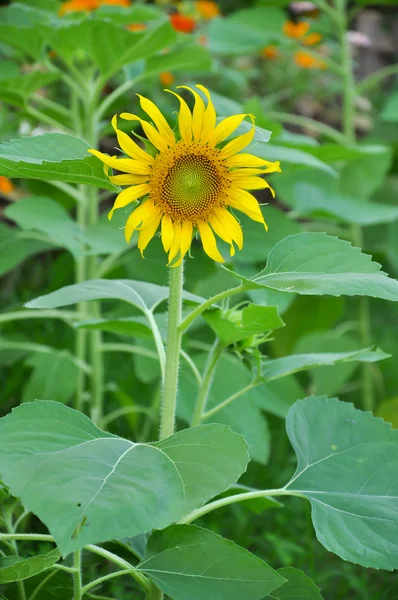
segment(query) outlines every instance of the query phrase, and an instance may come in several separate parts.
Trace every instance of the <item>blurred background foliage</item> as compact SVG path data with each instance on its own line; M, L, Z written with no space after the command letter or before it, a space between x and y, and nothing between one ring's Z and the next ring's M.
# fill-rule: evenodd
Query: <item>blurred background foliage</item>
M219 116L241 111L256 114L256 125L272 132L271 143L264 145L264 158L281 161L283 172L271 178L278 195L274 201L267 192L257 194L271 231L265 236L260 225L242 217L246 246L228 265L249 276L263 268L271 246L287 236L304 230L328 232L357 244L360 230L362 248L376 259L391 276L398 277L398 90L396 62L398 51L398 20L396 0L373 1L359 0L348 4L349 39L357 82L354 125L358 146L347 145L343 128L343 74L339 70L341 45L323 2L316 4L278 0L222 0L218 2L163 2L22 0L4 3L0 19L0 143L17 137L57 130L52 120L68 123L68 99L62 83L52 79L52 66L61 64L78 49L58 40L42 62L30 49L4 36L5 22L41 33L55 19L83 22L89 19L115 24L138 34L159 20L168 21L176 36L169 46L153 56L124 64L103 87L102 99L109 97L124 82L137 79L135 86L112 100L103 116L101 149L110 153L116 144L107 118L116 112L138 110L134 92L148 95L170 116L176 108L172 97L162 93L163 88L200 81L211 89ZM59 185L0 177L0 273L2 277L0 303L4 313L20 309L27 300L72 283L79 248L72 199ZM307 504L291 498L286 509L232 506L202 518L202 522L257 554L275 567L294 565L316 580L326 599L392 600L398 596L397 575L358 568L328 553L315 539ZM286 438L283 419L294 400L310 395L336 395L363 408L361 369L354 363L322 368L265 385L241 398L224 418L233 427L240 427L251 445L252 464L242 483L272 487L283 484L294 470L293 453ZM264 347L270 358L297 352L350 351L363 346L370 333L371 343L398 357L398 314L396 304L371 299L368 307L369 331L363 334L358 326L358 302L347 298L292 297L276 292L254 291L249 298L257 303L277 305L285 324ZM0 316L1 415L5 414L14 406L37 397L70 403L77 388L79 369L72 357L75 329L57 320L8 321ZM150 439L157 427L153 417L159 397L159 373L153 358L108 352L106 356L106 401L108 414L134 403L147 410L128 414L108 423L110 431L137 439ZM126 249L120 228L124 215L107 224L106 214L112 202L112 193L103 191L100 223L86 234L85 243L90 252L104 257L105 277L136 279L167 285L164 253L155 239L142 261L136 249ZM394 359L370 365L373 411L398 427L398 372ZM187 260L186 289L206 297L236 283L232 276L216 267L196 243L192 260ZM237 351L234 367L220 363L213 391L216 400L222 400L225 381L239 388L249 374ZM203 320L186 346L199 360L211 341L211 333ZM103 320L131 317L131 309L111 302L104 304ZM121 600L132 596L124 582L108 582L106 594ZM103 326L107 343L131 340L126 331L117 331L109 324ZM102 62L101 47L112 42L106 38L96 39L97 64ZM182 370L182 394L192 395L192 385ZM138 342L150 352L154 343L145 337ZM83 47L79 59L83 65L91 57ZM35 198L34 210L28 213L24 204ZM159 308L158 321L164 323L164 305ZM377 69L384 69L385 77L373 79ZM51 103L56 100L64 106L64 113Z

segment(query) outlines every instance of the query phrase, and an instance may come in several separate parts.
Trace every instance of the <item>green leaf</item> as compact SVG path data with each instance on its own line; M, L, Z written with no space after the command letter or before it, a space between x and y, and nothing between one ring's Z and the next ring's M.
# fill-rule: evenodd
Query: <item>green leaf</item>
M287 432L298 457L297 471L285 488L301 494L310 500L312 507L312 518L318 540L329 550L344 559L367 567L393 570L398 568L398 511L397 504L398 432L388 424L366 412L359 411L352 405L332 398L320 397L299 401L290 409L287 420Z
M44 233L53 241L58 245L66 248L77 258L84 253L83 241L81 232L78 225L74 222L64 207L57 202L47 197L35 196L27 196L9 205L4 212L6 217L17 223L19 227L25 230L36 230Z
M352 197L305 182L298 182L294 187L293 192L295 203L295 212L301 215L308 215L319 214L319 212L332 215L347 223L365 225L373 225L381 223L390 222L398 219L398 207L391 205L378 202L370 202L358 197Z
M208 418L207 423L221 423L227 425L235 432L242 434L249 446L249 453L251 459L262 464L267 464L270 448L270 435L267 422L259 407L257 388L245 393L225 408L216 413L213 417ZM230 396L249 385L252 380L252 375L239 360L225 353L218 362L209 394L208 404L206 410L213 408ZM191 422L195 401L198 393L198 385L197 381L184 361L181 365L180 384L177 407L177 415L186 422ZM195 361L200 370L203 370L207 357L204 353L196 357Z
M111 298L125 301L135 306L139 309L145 312L153 309L169 297L169 288L165 286L161 286L141 281L137 281L117 279L112 280L98 279L74 285L66 286L56 291L28 302L25 306L28 308L55 308L85 301L107 299ZM202 298L188 292L184 292L183 299L197 304L203 302Z
M278 8L267 6L246 9L234 12L229 18L223 18L213 19L210 23L208 30L209 47L212 52L218 54L240 55L259 51L266 45L279 40L283 39L282 29L285 18L283 11Z
M338 352L303 354L298 354L271 360L267 359L262 361L261 374L265 381L269 381L305 370L325 366L331 366L336 364L354 361L363 362L376 362L390 357L391 355L385 353L378 349L374 351L368 348L359 350L351 352Z
M173 462L176 466L184 484L186 499L184 514L185 515L227 489L238 480L241 475L245 472L249 461L248 448L243 436L234 433L229 427L219 424L210 424L184 430L153 445L162 450Z
M60 402L67 402L75 392L77 388L79 373L79 368L71 359L71 355L66 351L54 351L50 353L37 353L27 361L27 364L33 368L33 373L25 384L22 395L22 402L30 402L37 399L53 399Z
M72 63L75 56L76 50L84 50L105 76L109 77L125 65L131 62L148 58L164 48L174 43L176 35L168 20L160 19L150 24L144 32L132 32L108 20L94 18L76 23L63 24L55 31L52 41L52 47L63 56L64 60ZM97 42L102 39L107 39L106 45Z
M341 176L340 189L342 193L356 197L365 198L370 198L383 182L392 164L392 153L390 148L385 147L383 152L379 152L350 161L341 171Z
M248 151L258 157L263 158L269 161L280 161L282 166L290 164L301 167L310 167L314 169L320 170L325 172L336 178L338 177L337 172L327 164L311 154L303 150L271 144L254 143L249 146Z
M2 81L0 89L0 99L6 103L20 107L24 107L32 94L39 89L45 87L59 79L59 75L55 73L48 73L37 71L33 71L33 72L6 79L5 81Z
M284 583L285 579L265 563L246 550L210 531L191 525L174 525L165 530L153 533L149 540L144 559L137 568L147 574L156 585L174 600L202 600L207 597L216 600L242 600L260 600Z
M284 567L277 570L277 573L288 580L279 588L270 594L269 598L276 600L324 600L319 589L313 580L307 576L304 572L292 567Z
M60 559L60 554L58 550L54 550L44 555L38 555L28 558L24 558L17 556L8 556L4 558L0 558L0 583L7 583L24 580L34 576L51 567Z
M107 5L100 6L96 12L96 17L105 18L114 22L126 25L130 25L130 24L158 19L162 14L158 7L149 5L145 5L140 3L132 6L126 7Z
M55 569L49 572L44 572L23 582L27 597L33 600L74 600L74 588L72 576L68 573ZM14 585L12 591L7 589L7 596L8 600L20 600L20 594Z
M388 97L387 101L384 106L380 115L381 121L392 122L398 122L398 89Z
M2 81L2 85L5 84L5 80L17 77L19 72L18 66L13 62L9 60L2 59L0 62L0 80Z
M126 317L128 318L112 319L113 318L105 319L99 319L87 321L82 321L75 324L75 328L94 329L115 333L121 335L125 335L149 340L153 339L152 331L145 317Z
M211 56L206 48L198 45L191 45L176 48L165 54L149 58L146 62L145 73L159 73L163 71L169 71L173 72L182 71L210 71L212 64Z
M398 281L390 278L384 273L380 271L380 265L372 261L370 256L362 253L360 249L352 246L349 242L321 233L303 233L288 237L277 244L269 254L268 261L266 268L251 279L235 274L243 281L247 289L266 287L285 292L307 295L321 295L325 294L335 296L346 295L350 296L357 295L376 297L389 300L398 301Z
M18 231L0 223L0 277L13 269L26 259L43 251L53 249L54 246L45 242L39 241L32 239L21 239Z
M185 501L181 479L175 465L164 453L155 447L131 442L100 430L84 415L56 402L36 402L22 405L0 421L0 471L2 478L13 494L21 499L24 505L41 519L51 532L63 556L88 544L137 535L153 528L162 529L180 517Z
M81 139L66 134L52 133L36 136L23 138L0 144L0 175L11 177L41 179L93 185L113 191L119 190L106 178L99 160L88 154L87 150L90 146Z
M230 311L226 315L219 309L215 309L207 311L203 314L204 318L216 334L223 344L228 345L255 336L262 335L266 332L284 326L284 323L278 313L277 307L271 306L259 306L254 304L250 304L240 311Z

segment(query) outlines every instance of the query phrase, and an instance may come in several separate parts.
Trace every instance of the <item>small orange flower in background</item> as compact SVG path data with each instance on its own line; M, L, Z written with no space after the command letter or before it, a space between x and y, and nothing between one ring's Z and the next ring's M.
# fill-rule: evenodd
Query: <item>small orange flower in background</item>
M262 56L267 59L271 60L276 58L279 56L279 52L276 46L274 45L271 45L264 47L261 52L261 56Z
M220 15L220 9L216 2L209 0L199 0L195 2L195 6L197 11L203 19L209 20Z
M146 25L143 23L134 23L129 25L128 24L127 28L129 31L136 32L141 31L146 29Z
M127 7L131 5L131 0L68 0L62 4L59 10L59 15L62 16L69 13L76 12L89 12L97 9L101 6L109 5L114 6L118 6Z
M176 12L170 15L170 21L172 26L176 31L186 33L191 33L195 30L196 26L196 21L193 17Z
M168 86L174 83L175 79L173 74L172 73L167 71L168 72L164 72L160 73L159 78L160 81L162 85Z
M303 51L297 51L294 55L294 62L300 67L306 69L325 69L327 64L323 61L318 59L307 52Z
M310 46L318 44L322 39L321 34L317 33L308 33L310 28L310 23L305 21L295 23L291 21L286 21L283 26L283 32L286 36L299 42L305 45Z
M0 192L7 194L13 191L14 190L14 186L11 180L4 176L0 176Z

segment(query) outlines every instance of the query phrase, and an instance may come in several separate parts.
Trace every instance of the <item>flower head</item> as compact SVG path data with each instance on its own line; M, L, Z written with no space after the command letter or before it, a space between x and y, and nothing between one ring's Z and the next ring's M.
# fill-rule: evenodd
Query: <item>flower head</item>
M4 176L0 176L0 192L6 193L7 194L13 191L14 190L14 186L11 180Z
M136 32L145 30L147 28L145 24L143 23L133 23L129 25L128 24L127 28L129 31Z
M303 21L296 23L290 21L286 21L283 26L283 32L286 36L303 44L309 46L315 45L320 43L322 39L321 34L317 33L309 33L310 26L310 22Z
M196 9L202 18L208 20L220 15L220 9L216 2L209 0L196 0L195 5Z
M279 52L277 47L274 45L268 45L261 50L261 56L269 60L273 60L279 56Z
M121 149L129 158L112 157L93 149L89 151L104 163L107 175L110 167L125 173L108 177L115 184L129 186L118 195L108 218L112 218L115 209L124 207L139 199L143 199L126 220L125 237L128 242L135 230L139 230L138 247L142 254L160 226L163 248L168 254L169 264L176 260L173 266L178 266L190 248L194 231L198 231L205 251L215 261L223 262L223 258L218 249L214 233L230 245L231 256L235 253L235 244L241 250L243 243L242 227L229 209L235 209L267 227L258 203L249 191L268 188L273 192L269 185L260 175L280 171L279 162L270 162L241 151L252 142L254 135L254 123L248 132L227 141L247 116L254 120L251 115L241 114L228 117L217 123L215 110L208 90L200 85L196 85L207 99L206 103L195 89L180 85L193 94L195 101L192 113L182 96L170 90L166 90L178 99L180 106L178 117L178 135L171 129L163 115L154 103L146 98L139 96L141 107L148 115L152 123L130 113L122 113L120 118L139 122L155 152L148 153L140 148L129 136L118 128L116 115L112 121Z
M170 22L172 26L176 31L184 33L192 33L196 28L196 21L193 17L176 12L170 15Z
M173 73L168 71L167 71L159 73L159 77L160 83L163 85L171 85L173 84L175 79Z
M327 65L324 61L313 56L307 52L301 50L294 53L294 60L297 65L298 66L305 69L325 69Z
M89 12L97 9L102 6L107 5L127 7L131 5L131 0L67 0L69 1L63 2L59 10L59 15L62 16L69 13L74 12Z

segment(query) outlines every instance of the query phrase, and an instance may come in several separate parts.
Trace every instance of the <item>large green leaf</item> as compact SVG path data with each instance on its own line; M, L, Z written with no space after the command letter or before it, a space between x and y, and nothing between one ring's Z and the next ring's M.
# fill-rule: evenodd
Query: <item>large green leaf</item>
M245 471L249 460L247 445L243 437L233 432L230 428L220 424L211 424L184 430L154 445L164 451L175 464L184 483L186 502L184 513L188 514L192 510L227 489L238 480Z
M295 166L304 167L309 167L326 172L337 179L337 174L335 170L327 164L311 154L303 150L289 147L271 144L254 143L249 147L249 151L256 156L271 161L280 161L282 165L287 165L291 164Z
M25 506L40 518L49 529L63 556L90 543L137 535L153 528L161 529L181 517L185 500L182 482L175 465L162 451L152 446L137 444L99 430L86 416L63 405L53 402L36 402L22 405L0 421L0 471L3 480L15 496L20 497Z
M251 279L235 275L244 281L244 286L248 289L267 287L285 292L309 295L330 295L335 296L346 295L350 296L357 295L370 296L389 300L398 301L398 281L390 278L384 273L380 271L380 265L372 261L370 256L362 253L359 248L353 247L350 243L322 233L303 233L288 237L277 244L269 254L268 261L266 268Z
M54 82L59 79L59 75L55 73L47 73L39 71L33 71L33 72L10 78L8 78L4 81L2 81L0 88L0 99L6 103L18 106L23 107L33 92Z
M113 191L118 190L106 177L100 163L96 158L88 154L87 150L90 146L81 139L66 134L52 133L27 138L23 138L0 144L0 175L11 177L41 179L93 185Z
M226 345L228 345L255 336L263 335L264 333L284 326L284 323L280 317L277 308L273 306L259 306L254 304L250 304L240 311L231 311L225 315L220 309L215 309L205 312L203 316L212 329L214 330L218 338Z
M207 597L213 600L242 600L260 600L285 583L285 579L264 562L246 550L210 531L191 525L174 525L165 530L153 533L148 542L145 557L137 568L147 574L155 584L174 600L202 600Z
M392 570L398 568L398 485L397 480L398 458L398 432L392 429L390 425L366 412L359 411L352 405L338 400L321 397L299 401L290 409L287 419L287 429L289 437L298 457L298 466L295 474L286 487L308 498L312 506L312 517L318 540L328 549L344 559L368 567Z
M90 58L107 77L115 73L122 67L131 62L147 58L166 47L174 43L176 35L168 20L162 19L152 22L144 32L133 32L108 20L94 18L76 23L71 22L61 25L54 33L51 46L68 61L73 63L76 53L76 49L85 51ZM102 39L107 39L106 45L97 42Z
M288 356L271 360L267 359L262 361L261 374L265 381L270 381L305 370L325 366L331 366L340 363L344 363L353 361L364 362L374 362L388 358L392 356L377 349L374 351L368 348L349 352L330 352L306 354L295 354Z
M269 598L276 600L324 600L319 589L313 580L308 577L304 572L292 567L284 567L277 570L278 573L288 581L269 595Z
M0 559L0 583L7 583L24 580L34 576L51 567L59 560L60 554L58 550L54 550L44 555L37 555L29 558L25 558L17 556L8 556Z
M153 309L163 301L168 298L170 288L141 281L137 281L117 279L111 280L99 279L84 282L84 283L66 286L49 294L40 297L27 303L25 307L32 308L54 308L91 300L112 299L123 300L135 306L141 310L145 311ZM203 299L193 294L184 291L184 299L194 303L201 303Z

